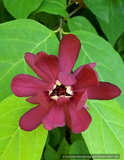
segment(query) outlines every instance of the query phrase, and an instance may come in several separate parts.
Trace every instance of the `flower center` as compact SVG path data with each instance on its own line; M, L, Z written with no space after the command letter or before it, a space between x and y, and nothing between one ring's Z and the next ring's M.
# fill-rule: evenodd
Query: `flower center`
M71 86L65 86L61 84L57 79L56 81L56 85L55 85L53 90L49 91L49 94L51 98L56 100L60 97L64 97L63 96L67 98L71 98L73 94L73 91L71 90Z

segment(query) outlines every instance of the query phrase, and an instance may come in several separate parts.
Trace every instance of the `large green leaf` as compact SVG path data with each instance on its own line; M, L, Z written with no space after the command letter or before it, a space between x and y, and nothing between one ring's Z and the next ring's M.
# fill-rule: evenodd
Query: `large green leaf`
M115 0L121 5L122 4L122 0Z
M85 156L85 154L89 154L89 150L88 152L87 147L84 141L83 140L79 140L75 142L71 145L70 150L70 152L68 153L78 155L80 156L84 154ZM78 157L75 159L77 160L80 158ZM73 159L74 158L70 159L73 160Z
M41 155L44 147L47 136L47 132L43 127L41 124L36 130L30 132L26 132L20 129L19 124L19 120L22 115L28 110L33 107L33 105L26 102L24 98L19 98L13 95L3 100L0 104L0 160L40 160Z
M124 124L123 120L124 114L124 109L120 108L122 107L124 108L123 102L124 100L124 81L123 83L124 75L124 65L118 53L114 50L110 44L100 37L94 34L84 31L75 31L77 32L72 32L80 39L81 43L81 51L77 62L75 66L75 69L82 64L90 63L95 61L98 65L94 68L98 73L99 79L102 81L107 81L113 83L117 85L121 88L122 92L121 96L120 96L114 100L107 101L95 100L91 100L87 103L91 110L89 111L92 117L92 121L87 131L83 132L82 134L85 140L89 150L91 154L121 154L121 158L123 159L124 145L123 132L124 134ZM119 105L120 103L121 107Z
M123 33L120 37L117 43L118 50L119 52L124 51L124 31Z
M124 76L124 65L122 60L118 53L115 51L109 43L100 37L96 35L89 32L83 31L76 31L72 33L74 34L80 39L81 43L81 50L76 64L74 69L84 64L95 62L97 63L97 67L96 65L95 69L98 73L98 74L100 81L106 81L114 84L119 86L122 91L121 95L117 98L116 99L121 106L122 107L124 108L124 86L124 80L123 82Z
M51 29L52 28L53 29L54 27L54 30L57 30L59 26L60 20L60 16L59 15L55 15L44 12L40 12L36 15L35 19L36 17L36 20L45 25L46 27Z
M48 136L49 138L48 141L49 139L48 143L50 146L54 148L59 142L60 140L60 132L59 128L55 128L51 130L51 132L50 130Z
M23 18L27 18L30 13L37 9L43 0L34 0L36 1L32 0L15 0L17 1L13 0L9 1L10 0L3 0L4 4L6 8L12 16L16 18L17 19Z
M83 30L84 30L97 34L96 30L95 29L92 25L85 17L81 16L76 16L78 17L68 18L67 17L67 21L70 31Z
M124 118L123 120L124 114L124 109L121 108L115 100L106 101L102 101L94 100L95 101L90 101L87 103L91 110L90 109L90 113L92 117L92 121L88 129L84 132L82 132L82 134L85 140L91 154L120 154L120 159L123 160L124 158L124 134L123 136L124 130Z
M64 137L58 149L58 154L60 158L61 158L64 160L65 160L63 156L63 158L62 157L62 154L69 154L70 145L69 144L65 138Z
M107 0L85 0L85 3L90 10L98 17L104 21L108 23L109 21L109 1Z
M36 11L36 13L41 12L46 12L51 14L60 15L63 17L67 17L68 15L68 13L66 11L66 0L58 0L60 1L56 0L44 0L42 4L40 6Z
M76 134L72 132L71 133L70 137L71 143L75 143L73 142L81 140L82 142L83 139L81 133Z
M114 45L118 38L122 33L124 30L124 1L123 1L121 6L118 2L114 1L107 1L110 3L109 6L109 23L107 23L101 19L98 18L98 20L103 31L111 44Z
M5 23L3 22L14 20L14 17L10 14L9 13L4 6L3 1L0 1L0 23Z
M31 20L17 20L9 22L0 25L0 52L1 50L0 57L0 68L2 68L0 72L0 101L11 94L12 94L10 86L13 77L18 74L20 73L33 74L32 70L26 65L24 58L25 52L30 52L35 54L40 51L44 51L48 53L49 54L57 54L58 46L58 40L54 33L39 23L35 21Z
M59 157L57 152L49 145L47 145L44 156L45 158L45 160L59 160Z

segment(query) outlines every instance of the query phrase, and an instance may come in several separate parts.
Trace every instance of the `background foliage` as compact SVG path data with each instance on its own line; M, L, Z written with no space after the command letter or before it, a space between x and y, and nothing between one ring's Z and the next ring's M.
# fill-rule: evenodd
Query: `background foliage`
M0 76L0 160L29 160L54 160L65 159L61 154L75 154L79 155L86 154L120 154L120 159L124 160L124 119L124 66L123 62L124 58L124 0L34 0L36 1L30 0L0 0L0 69L1 67ZM88 106L91 108L90 113L92 117L92 122L87 131L79 134L75 134L69 130L66 126L61 128L56 128L49 132L44 129L42 125L32 132L25 132L20 129L18 123L21 116L28 110L34 106L26 102L24 98L18 98L12 94L10 86L13 77L20 73L30 74L36 76L25 62L24 57L25 52L30 52L35 54L40 51L44 51L50 54L58 55L58 50L59 42L63 35L69 33L73 33L81 40L81 49L80 54L74 69L75 69L81 65L93 62L97 63L95 69L98 73L100 81L107 81L119 86L123 93L119 97L109 101L103 101L91 100L87 102Z

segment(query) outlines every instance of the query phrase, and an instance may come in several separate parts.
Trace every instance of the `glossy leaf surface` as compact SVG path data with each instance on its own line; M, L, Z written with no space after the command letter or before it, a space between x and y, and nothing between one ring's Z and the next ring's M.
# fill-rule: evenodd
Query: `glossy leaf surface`
M117 102L120 104L123 109L124 107L123 103L124 95L124 80L123 82L124 76L124 66L123 62L118 53L114 50L110 44L103 39L96 35L85 31L75 31L77 32L72 32L80 39L81 43L81 49L77 62L75 66L75 69L83 64L85 64L95 62L97 63L97 67L96 65L95 69L97 71L99 78L100 81L104 81L112 83L118 86L122 91L121 95L120 96L116 98ZM110 60L111 58L111 62ZM115 60L116 58L116 62Z
M30 13L37 9L43 0L34 0L36 1L32 0L24 0L26 1L22 0L15 0L17 1L13 0L9 1L10 0L3 0L4 4L6 8L9 12L11 15L17 19L23 18L27 18ZM33 5L30 5L31 4Z
M66 0L58 0L60 1L56 0L44 0L42 4L40 6L36 11L36 13L41 12L45 12L57 15L62 15L60 16L67 17L68 15L68 13L66 11Z
M40 159L46 140L47 136L47 132L43 127L41 124L36 130L30 132L26 132L20 129L19 124L19 120L20 118L25 112L33 107L34 106L25 101L25 98L17 98L17 97L13 95L3 100L0 104L0 129L1 127L0 136L0 160L5 160L9 159L16 160L29 160L31 159L36 160Z
M124 138L123 134L124 130L124 124L123 119L124 115L124 111L118 104L115 100L110 100L112 101L88 101L87 105L91 108L90 113L92 117L92 122L88 130L83 133L82 134L85 140L88 145L89 150L91 154L113 154L120 154L121 159L123 159L124 143Z
M95 29L92 25L85 17L77 16L78 17L68 18L67 20L70 31L83 30L91 32L97 34L96 30Z
M123 20L124 16L124 9L123 11L124 5L124 1L123 1L121 6L117 1L109 1L109 21L108 23L98 18L98 20L103 31L111 44L114 45L118 38L122 33L124 30L124 24Z
M57 54L58 50L58 42L57 38L54 33L39 23L32 20L15 20L17 21L6 22L8 23L1 24L0 29L1 33L0 34L0 52L1 50L0 59L0 68L2 68L2 69L0 73L0 100L1 100L12 94L10 86L13 77L18 74L22 73L35 75L34 73L28 66L25 62L24 58L25 52L30 52L35 54L39 52L40 51L44 51L48 53L49 54Z
M98 17L104 21L108 23L109 21L109 1L107 0L92 0L94 1L90 0L85 0L85 3L92 12Z

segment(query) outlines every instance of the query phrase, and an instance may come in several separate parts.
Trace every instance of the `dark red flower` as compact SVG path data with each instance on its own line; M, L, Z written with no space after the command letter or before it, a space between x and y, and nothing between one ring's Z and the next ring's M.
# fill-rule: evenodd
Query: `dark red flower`
M62 38L59 48L58 58L54 55L48 55L44 52L39 52L36 56L31 53L25 53L25 59L27 63L32 69L41 79L39 79L29 75L23 74L18 75L13 78L11 85L12 90L15 95L19 97L30 97L26 99L29 103L38 104L38 105L27 112L21 117L19 124L22 129L26 131L30 131L36 128L43 123L45 129L50 130L56 127L61 127L66 124L74 133L78 133L86 130L91 122L91 117L87 110L89 108L86 104L87 99L94 99L105 100L112 99L120 95L121 91L118 87L110 83L106 82L99 82L97 72L93 69L96 65L96 63L92 63L84 65L80 67L71 74L74 65L78 57L81 45L79 39L75 35L69 34Z

